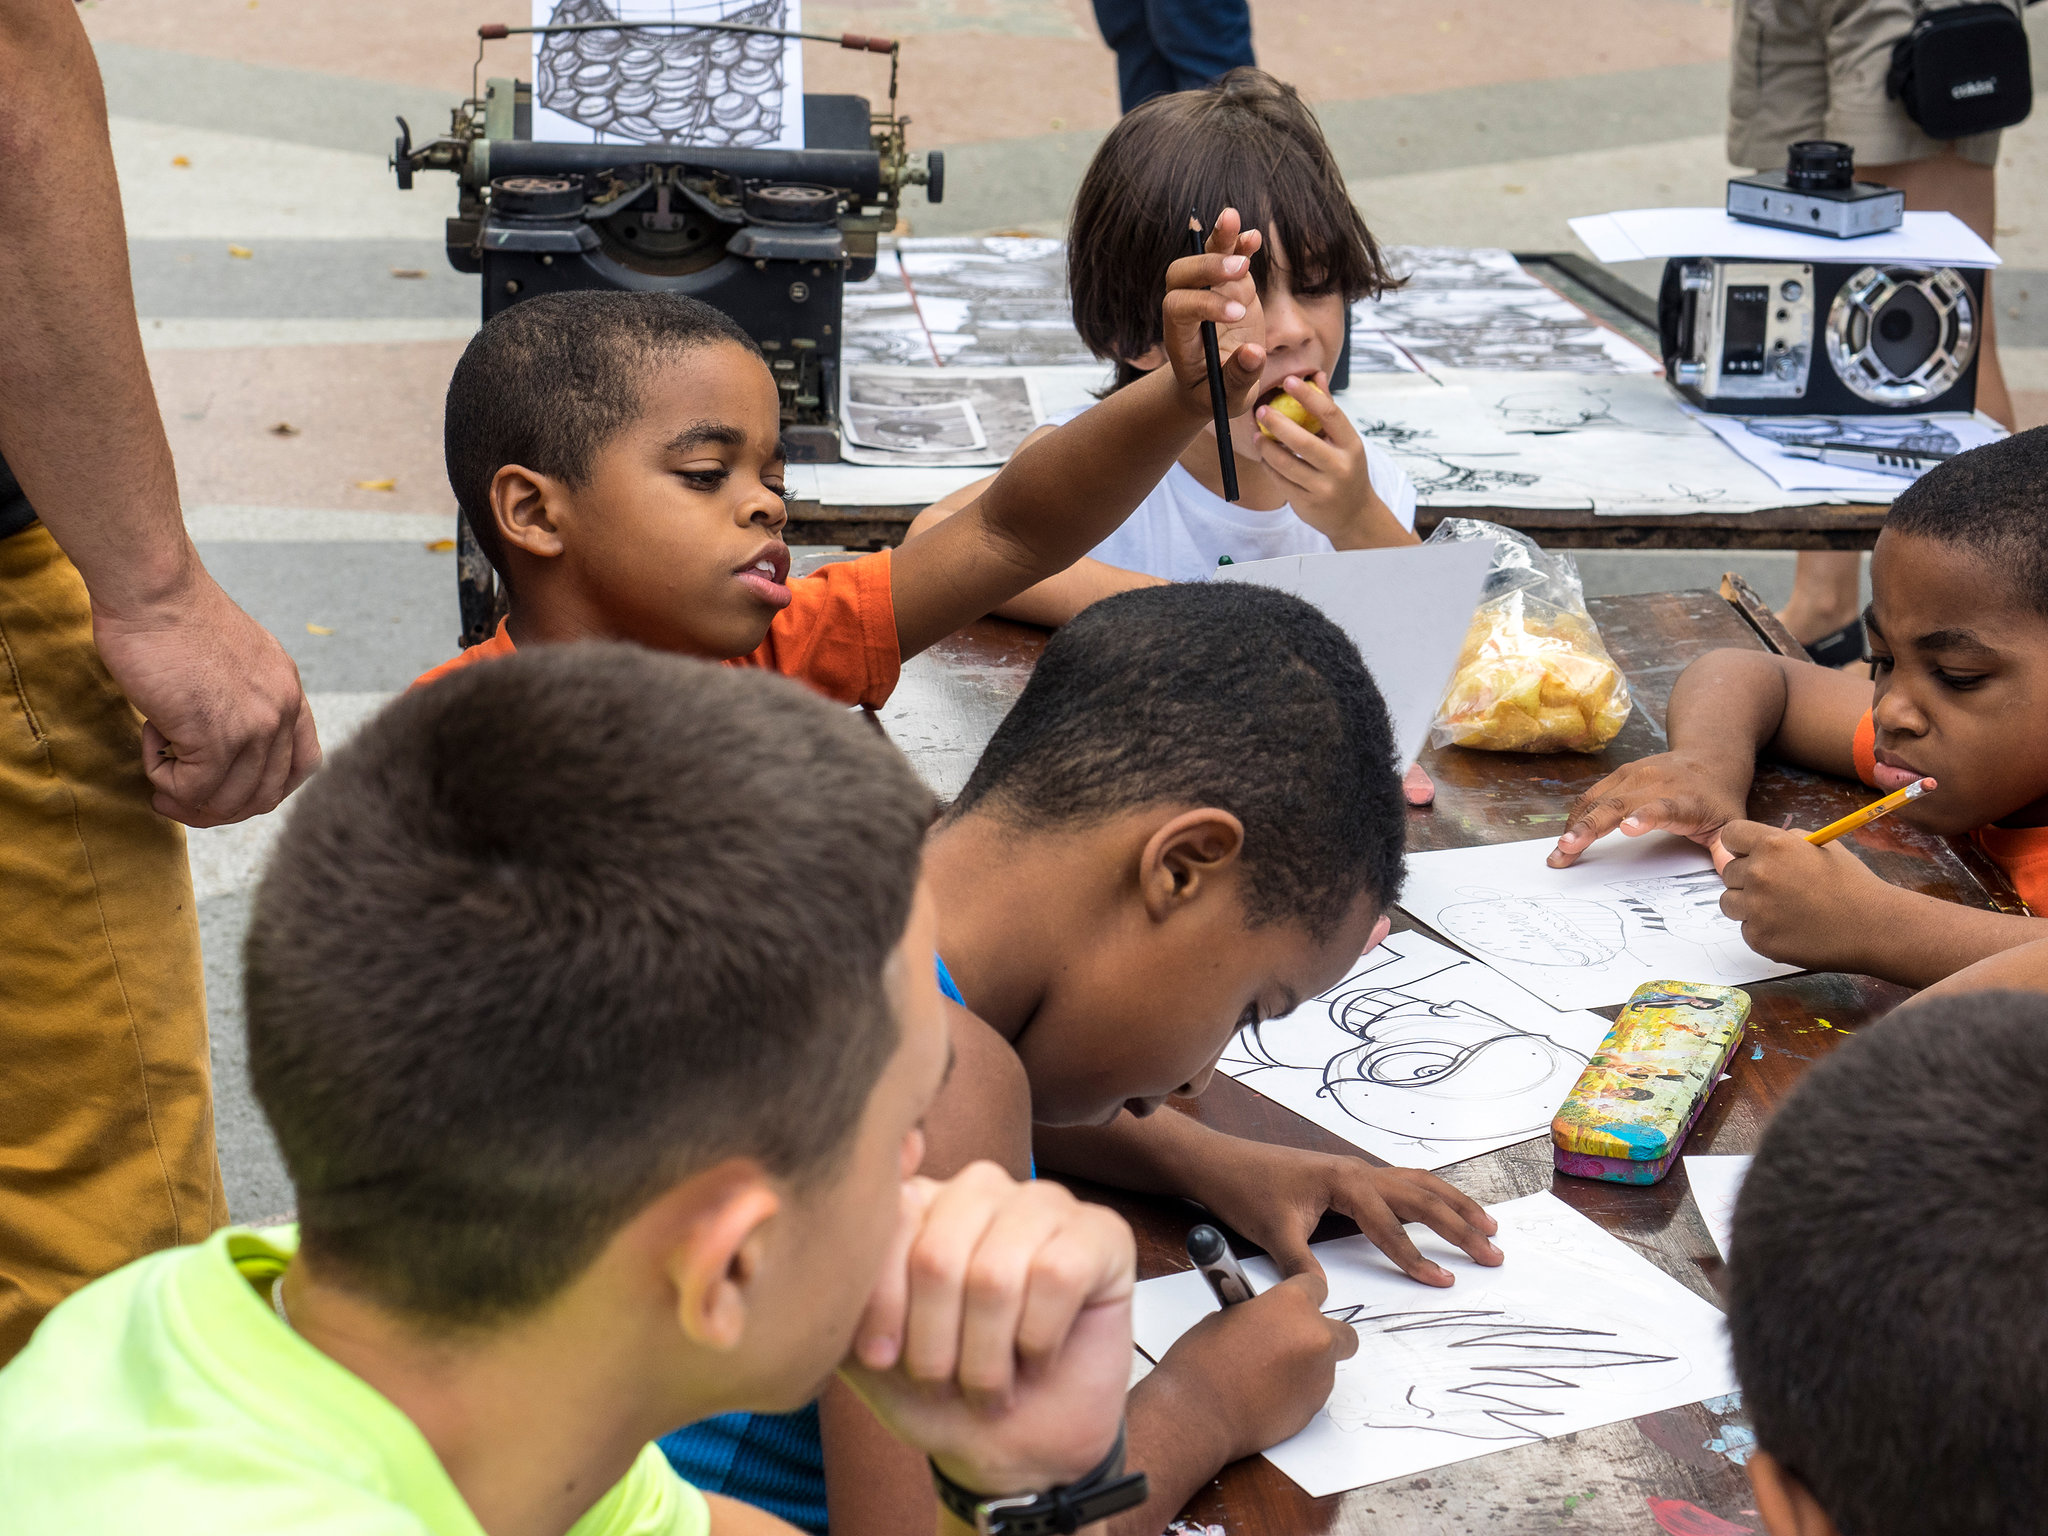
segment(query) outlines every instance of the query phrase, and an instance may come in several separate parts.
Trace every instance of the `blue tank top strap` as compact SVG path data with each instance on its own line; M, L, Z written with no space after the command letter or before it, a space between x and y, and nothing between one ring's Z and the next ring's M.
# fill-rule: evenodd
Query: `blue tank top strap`
M815 1536L827 1536L827 1510L823 1453L817 1404L786 1414L732 1413L687 1426L660 1439L658 1446L681 1477L701 1491L731 1497L761 1509Z
M968 1006L943 958L935 953L934 960L939 988L943 995L962 1007Z

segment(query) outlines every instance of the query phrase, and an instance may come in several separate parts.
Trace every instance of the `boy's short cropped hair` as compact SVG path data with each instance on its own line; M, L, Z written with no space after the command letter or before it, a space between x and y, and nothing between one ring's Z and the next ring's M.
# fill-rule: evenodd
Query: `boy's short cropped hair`
M444 457L455 498L479 545L502 577L507 571L488 497L497 470L513 463L579 487L586 481L594 455L641 414L641 382L651 363L715 343L732 343L760 355L759 345L729 316L700 300L667 293L586 290L535 296L498 313L473 336L449 381L444 416Z
M799 1185L824 1171L849 1140L897 1039L881 971L906 928L933 803L898 752L859 718L782 679L614 644L537 647L399 697L302 789L257 896L245 957L250 1073L296 1189L304 1253L338 1281L429 1324L490 1323L537 1307L584 1270L612 1234L668 1185L726 1158L744 1157Z
M1759 1445L1806 1485L1845 1536L1957 1536L2039 1529L2048 1501L2048 1149L2048 995L1993 992L1930 1001L1862 1033L1815 1066L1774 1115L1740 1196L1733 1228L1729 1323L1738 1375Z
M1084 826L1136 808L1172 804L1222 808L1244 823L1248 921L1304 923L1319 939L1329 935L1361 893L1390 906L1402 885L1405 813L1388 716L1382 698L1352 641L1318 609L1297 597L1250 583L1219 581L1136 589L1098 601L1053 635L1026 688L995 734L949 815L984 814L1024 828Z
M1228 206L1268 239L1252 260L1252 277L1264 291L1273 237L1277 236L1291 270L1292 291L1306 295L1337 292L1347 303L1394 286L1375 240L1351 200L1342 172L1311 110L1293 87L1254 67L1243 65L1203 88L1153 97L1121 118L1096 153L1077 193L1068 238L1069 284L1075 328L1097 356L1116 362L1118 388L1141 375L1128 362L1160 342L1167 266L1185 255L1190 212L1206 227Z
M2048 427L2036 427L1956 456L1928 471L1899 494L1885 520L1885 530L1959 545L2011 575L2021 602L2048 617Z

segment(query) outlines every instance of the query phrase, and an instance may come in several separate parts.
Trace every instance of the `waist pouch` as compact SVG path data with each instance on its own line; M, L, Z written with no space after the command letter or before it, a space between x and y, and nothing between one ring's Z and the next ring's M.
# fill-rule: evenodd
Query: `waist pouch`
M1907 115L1933 140L1952 140L2012 126L2028 117L2032 103L2029 45L2022 20L2010 6L1997 3L1976 3L1946 8L1922 15L1895 46L1886 81L1887 96L1900 102Z

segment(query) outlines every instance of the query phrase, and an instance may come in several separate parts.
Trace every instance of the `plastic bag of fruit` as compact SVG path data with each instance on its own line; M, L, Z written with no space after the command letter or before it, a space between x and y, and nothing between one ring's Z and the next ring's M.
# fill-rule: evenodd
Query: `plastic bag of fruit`
M1570 555L1545 551L1519 532L1478 520L1446 519L1429 542L1495 540L1495 552L1482 598L1430 734L1432 746L1452 744L1483 750L1535 752L1597 752L1615 737L1627 720L1632 701L1625 679L1609 655L1585 605L1581 583Z

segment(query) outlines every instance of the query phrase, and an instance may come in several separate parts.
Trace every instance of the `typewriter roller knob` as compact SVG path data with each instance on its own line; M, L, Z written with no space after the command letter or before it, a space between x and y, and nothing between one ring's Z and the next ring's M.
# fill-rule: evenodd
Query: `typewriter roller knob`
M943 151L934 150L927 153L927 172L926 189L927 201L932 204L939 204L943 202L945 182L945 159Z

